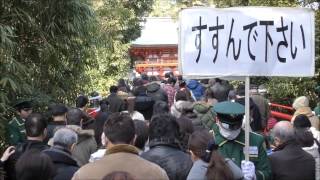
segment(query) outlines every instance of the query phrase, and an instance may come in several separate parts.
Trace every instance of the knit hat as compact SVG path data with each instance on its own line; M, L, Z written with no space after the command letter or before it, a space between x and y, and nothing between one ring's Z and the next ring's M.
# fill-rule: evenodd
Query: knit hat
M311 127L311 123L309 119L306 115L302 114L301 114L297 116L296 116L294 120L293 124L295 128L309 128Z
M301 96L297 98L296 98L293 103L292 106L295 110L296 110L302 107L309 107L309 101L307 97L305 96Z

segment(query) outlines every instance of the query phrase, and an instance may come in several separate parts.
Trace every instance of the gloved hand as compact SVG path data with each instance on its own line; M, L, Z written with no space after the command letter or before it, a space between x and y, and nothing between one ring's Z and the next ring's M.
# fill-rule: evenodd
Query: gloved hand
M249 161L242 160L241 163L241 167L243 175L244 175L244 179L247 180L256 180L255 170L255 166L253 162Z

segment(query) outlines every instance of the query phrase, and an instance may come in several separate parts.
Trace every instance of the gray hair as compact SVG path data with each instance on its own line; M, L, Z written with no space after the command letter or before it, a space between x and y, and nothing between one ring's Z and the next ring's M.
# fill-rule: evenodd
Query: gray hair
M67 147L65 148L70 148L72 145L73 144L77 143L78 137L76 133L72 129L66 128L61 128L56 131L53 138L53 145L54 145L58 144Z
M290 122L286 121L280 121L275 125L273 130L274 132L274 136L280 139L281 142L286 142L290 140L294 139L294 130L293 126Z

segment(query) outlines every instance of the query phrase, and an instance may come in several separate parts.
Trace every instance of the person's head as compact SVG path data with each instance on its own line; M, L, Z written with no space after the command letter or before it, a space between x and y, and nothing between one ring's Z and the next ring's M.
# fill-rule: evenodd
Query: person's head
M179 100L183 101L187 101L188 100L187 95L185 91L178 91L175 96L175 100L177 101L181 101Z
M117 93L118 91L118 87L116 86L112 86L109 88L109 92L112 93Z
M153 75L149 77L149 81L152 82L158 81L157 77Z
M152 117L149 127L149 139L150 141L158 139L165 139L169 141L175 141L179 136L179 126L177 122L176 121L175 117L169 114L159 114Z
M101 100L99 103L100 107L100 111L103 112L107 112L109 109L109 102L106 100Z
M106 137L107 144L108 146L111 142L113 145L118 144L133 144L134 136L135 138L135 127L133 121L129 115L130 114L124 113L114 113L110 115L109 116L104 126L104 134Z
M295 139L301 146L302 147L309 147L313 146L314 142L314 138L312 132L308 130L310 129L308 128L295 128L295 136L294 134Z
M51 105L50 108L51 115L54 121L57 118L63 118L64 121L65 119L66 114L68 110L68 108L63 104L53 104L55 105Z
M294 128L309 128L311 127L311 123L309 119L306 115L302 114L299 115L294 118L293 123Z
M176 119L176 120L179 126L179 139L181 147L181 149L186 152L187 152L188 148L188 143L189 137L194 131L194 127L192 123L192 120L185 116L182 116Z
M32 105L31 101L20 101L14 105L14 109L15 108L17 113L22 119L26 119L32 112Z
M116 171L112 172L108 174L104 177L103 178L102 180L134 180L134 179L131 174L127 173L129 172L119 171Z
M207 103L210 99L214 99L215 98L214 93L211 89L212 88L207 88L205 91L205 92L204 96L206 101Z
M66 116L68 126L69 125L75 125L82 126L83 114L83 113L80 109L76 108L72 108L70 109L69 109Z
M169 109L168 104L164 101L156 101L154 105L153 106L153 115L168 113L169 113Z
M76 107L79 108L83 108L88 104L89 100L87 96L81 95L82 96L78 96L76 100Z
M234 90L230 90L228 94L228 99L229 101L233 101L236 100L237 96L236 95L236 91Z
M176 79L173 77L169 77L166 82L166 84L174 85L176 83Z
M135 132L136 138L134 143L134 147L135 146L140 149L143 150L145 146L145 144L148 139L148 127L144 121L138 120L133 120L135 128Z
M126 87L126 84L124 79L120 78L118 81L118 87Z
M296 110L303 107L309 107L309 99L305 96L301 96L297 98L296 98L293 103L292 106L292 107Z
M33 113L29 115L25 122L25 126L27 138L30 139L35 139L42 140L45 138L47 129L47 122L44 116L38 113Z
M22 154L20 158L18 160L15 167L16 173L16 178L20 180L44 180L44 179L48 180L53 179L54 175L55 177L55 172L53 163L49 156L37 150L31 150Z
M213 106L213 111L217 114L216 119L218 123L219 129L220 134L227 139L232 140L234 139L240 134L241 130L242 122L245 110L244 106L236 102L227 101L223 101L223 102L218 103Z
M71 151L73 151L72 150L74 146L77 142L78 138L77 134L72 130L68 128L59 128L55 133L53 137L53 145L60 146Z
M236 94L239 96L245 96L245 85L244 84L240 84L237 88L236 90Z
M208 163L210 159L208 158L207 157L207 149L209 141L211 141L214 139L212 134L211 134L206 130L200 130L202 131L197 131L193 132L189 138L188 144L188 148L191 154L192 160L194 161L198 159L200 159Z
M286 121L280 121L274 126L273 131L275 145L278 146L289 141L294 139L294 130L293 126L290 122Z

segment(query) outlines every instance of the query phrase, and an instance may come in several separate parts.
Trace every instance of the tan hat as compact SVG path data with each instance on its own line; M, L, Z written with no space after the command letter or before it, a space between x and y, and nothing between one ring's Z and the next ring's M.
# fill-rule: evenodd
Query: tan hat
M292 106L293 108L297 110L298 108L305 107L309 107L309 101L307 97L305 96L301 96L297 98L296 98L293 103Z

